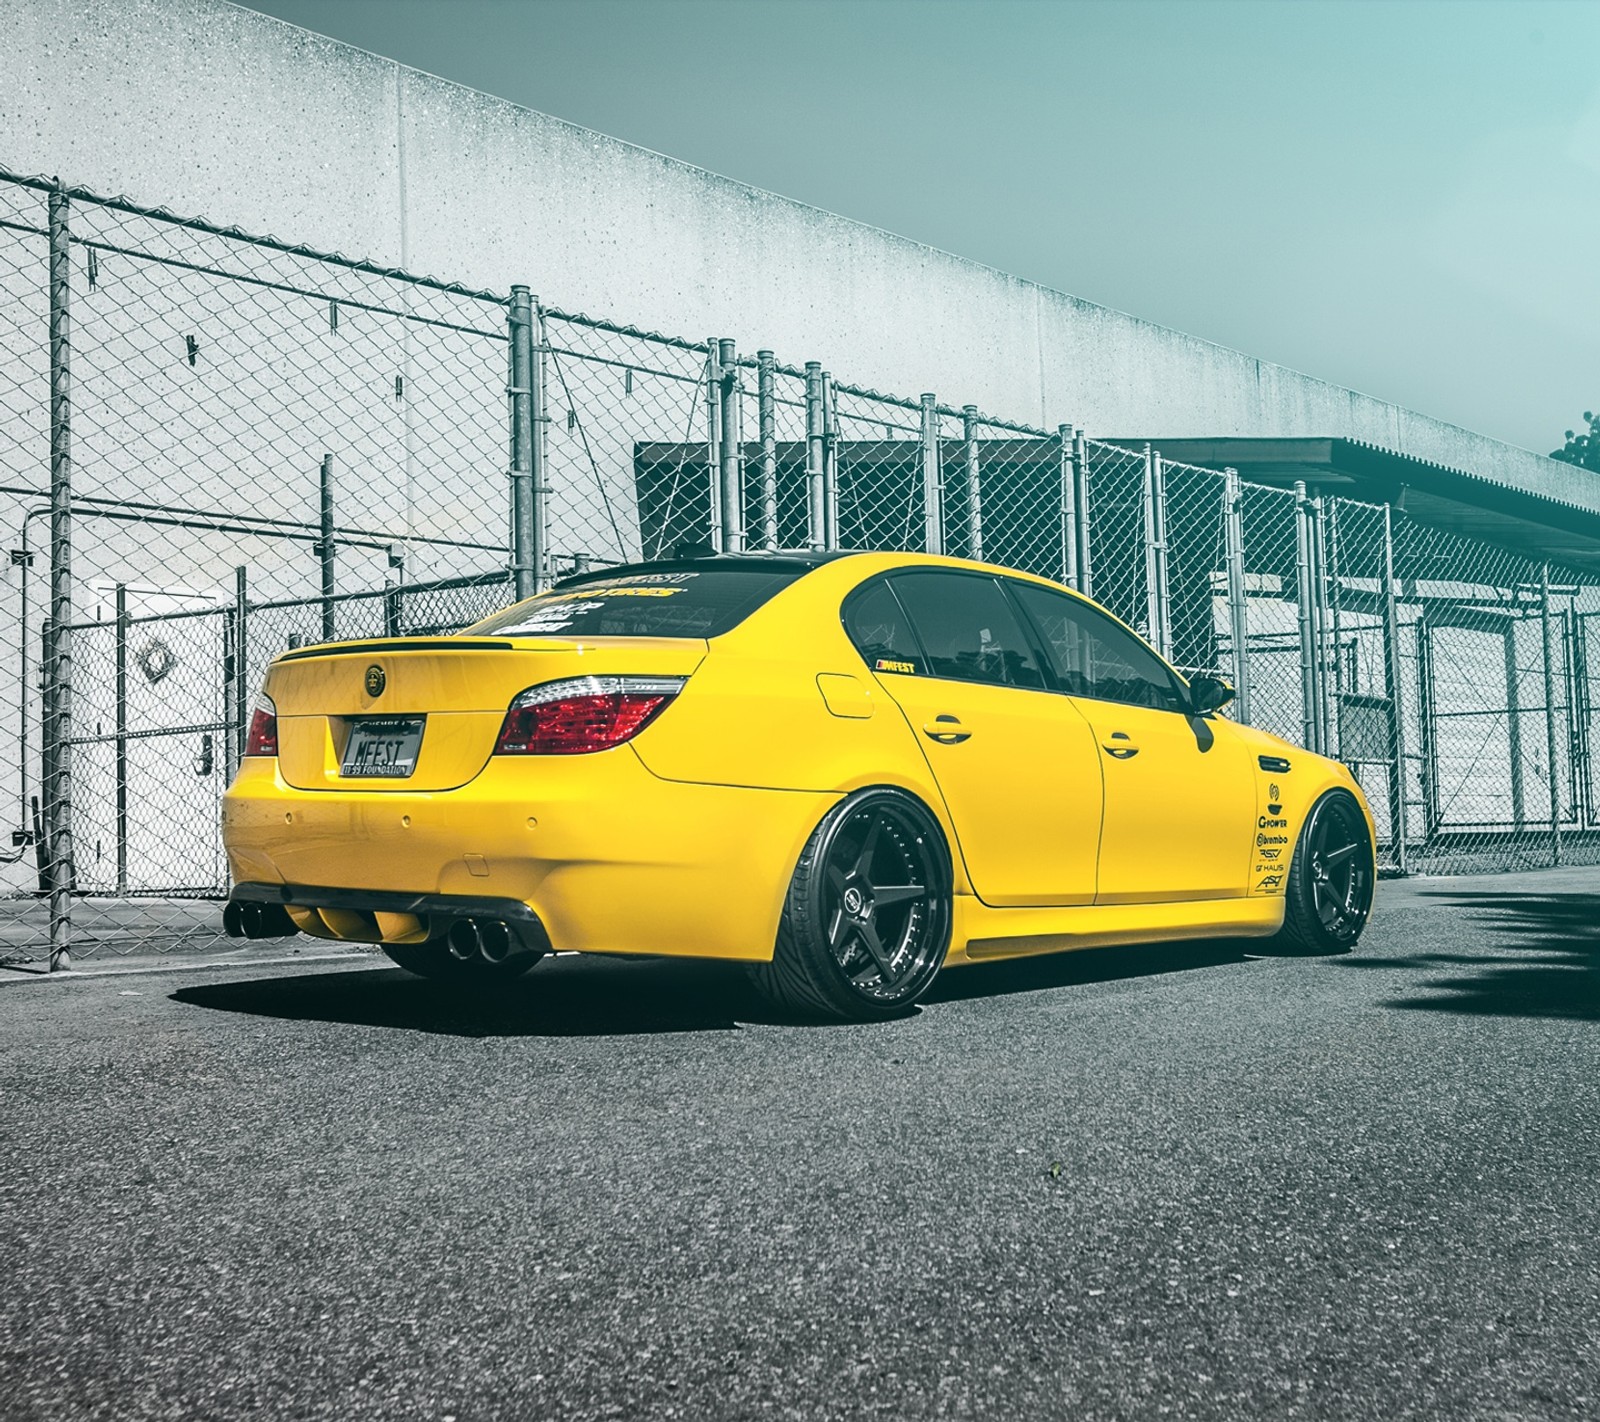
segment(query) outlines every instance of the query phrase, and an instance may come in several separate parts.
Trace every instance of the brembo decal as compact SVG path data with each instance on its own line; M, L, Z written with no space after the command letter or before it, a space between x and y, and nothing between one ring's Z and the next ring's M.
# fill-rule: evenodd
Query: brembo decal
M1288 843L1288 835L1268 835L1258 833L1256 840L1257 846L1276 845L1284 845Z

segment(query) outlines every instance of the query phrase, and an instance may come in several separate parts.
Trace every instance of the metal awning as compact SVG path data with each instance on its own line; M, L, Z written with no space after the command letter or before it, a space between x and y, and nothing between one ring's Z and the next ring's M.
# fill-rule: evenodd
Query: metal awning
M1333 437L1281 438L1157 438L1114 438L1104 442L1140 450L1148 443L1167 459L1218 469L1234 467L1246 481L1285 487L1303 479L1310 490L1375 503L1392 503L1423 523L1587 571L1600 572L1600 479L1596 480L1595 507L1588 507L1476 473L1441 465L1362 441Z

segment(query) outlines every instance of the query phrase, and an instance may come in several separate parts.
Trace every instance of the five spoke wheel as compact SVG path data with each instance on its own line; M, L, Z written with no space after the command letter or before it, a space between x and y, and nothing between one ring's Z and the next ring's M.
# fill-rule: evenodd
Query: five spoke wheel
M885 789L860 792L846 799L823 820L806 847L791 884L773 962L756 968L757 983L786 1006L833 1016L882 1017L904 1009L926 990L942 963L950 942L950 857L939 828L927 810L903 792Z
M1294 946L1311 951L1326 952L1347 949L1357 940L1369 916L1374 892L1374 866L1372 844L1366 820L1354 798L1345 791L1329 791L1314 804L1303 826L1288 884L1283 938Z

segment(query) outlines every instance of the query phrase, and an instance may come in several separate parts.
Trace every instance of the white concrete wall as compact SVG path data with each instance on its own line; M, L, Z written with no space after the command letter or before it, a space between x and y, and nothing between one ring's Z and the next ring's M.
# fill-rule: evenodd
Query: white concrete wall
M1355 437L1600 509L1592 478L1558 462L743 185L214 0L6 0L5 43L0 46L0 165L487 288L525 282L551 303L681 335L733 335L744 350L770 346L786 361L822 360L844 380L913 396L925 389L1001 416L1049 425L1069 420L1106 435Z

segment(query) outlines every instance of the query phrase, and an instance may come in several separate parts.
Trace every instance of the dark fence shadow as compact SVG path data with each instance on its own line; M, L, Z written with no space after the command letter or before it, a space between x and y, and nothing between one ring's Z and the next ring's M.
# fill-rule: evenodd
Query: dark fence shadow
M1469 893L1440 890L1422 894L1472 927L1460 951L1346 960L1341 966L1377 973L1413 973L1414 980L1406 984L1407 996L1388 998L1382 1005L1406 1010L1600 1021L1600 893Z
M172 1000L205 1009L292 1020L318 1021L469 1037L578 1037L738 1030L741 1024L758 1023L813 1027L830 1025L779 1012L759 993L738 964L664 958L612 959L573 955L542 962L525 977L484 990L429 982L398 969L341 971L189 986L173 993ZM1164 974L1244 961L1246 944L1211 942L1087 950L977 965L943 973L925 1002L932 1004L1015 994Z

